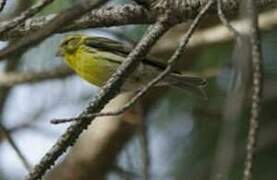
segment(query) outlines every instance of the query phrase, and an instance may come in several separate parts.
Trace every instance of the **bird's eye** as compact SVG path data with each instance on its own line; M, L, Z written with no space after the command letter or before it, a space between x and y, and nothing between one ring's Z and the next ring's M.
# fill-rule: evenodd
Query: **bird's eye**
M65 40L64 45L68 45L69 43L69 41L66 41Z
M59 45L62 47L66 47L68 45L69 41L64 41Z
M77 39L71 39L69 40L65 42L64 41L64 45L66 49L69 53L72 53L77 49L79 40Z
M79 41L79 37L78 39L76 38L74 39L72 39L69 41L68 42L69 45L74 45L75 47L78 43Z

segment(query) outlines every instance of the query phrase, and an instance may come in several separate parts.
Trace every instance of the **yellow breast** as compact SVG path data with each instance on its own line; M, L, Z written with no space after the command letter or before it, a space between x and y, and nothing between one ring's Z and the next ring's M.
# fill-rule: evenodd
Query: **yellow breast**
M104 59L99 58L99 56L94 55L92 51L87 52L85 48L79 47L75 52L75 53L65 55L65 59L68 65L82 78L95 85L100 87L104 85L104 84L108 79L117 67L113 64L111 64Z

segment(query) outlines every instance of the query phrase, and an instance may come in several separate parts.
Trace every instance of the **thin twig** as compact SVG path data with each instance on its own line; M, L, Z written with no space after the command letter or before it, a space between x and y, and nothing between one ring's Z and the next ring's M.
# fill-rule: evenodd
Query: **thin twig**
M262 80L263 78L262 59L261 41L260 37L258 24L257 9L256 1L252 0L247 0L247 6L250 30L249 34L250 36L251 46L252 74L252 97L249 124L249 128L247 144L246 151L247 149L247 156L246 154L244 173L243 180L248 180L252 179L253 171L253 166L255 158L255 151L257 143L258 136L259 122L259 116L261 107L262 93Z
M3 10L6 4L6 1L8 0L1 0L0 3L0 12Z
M23 12L18 16L8 21L1 22L0 27L0 36L4 33L13 28L22 23L27 19L33 16L37 13L41 11L44 7L53 2L55 0L41 0L41 1L30 8Z
M241 35L230 23L227 19L222 9L222 0L217 0L217 8L218 16L220 19L223 25L237 38L241 37Z
M93 0L95 1L87 0L83 0L73 7L62 12L49 22L46 24L44 28L40 29L35 32L30 32L33 33L27 36L22 38L6 47L1 50L0 51L0 61L4 60L6 57L11 55L15 52L21 51L23 49L33 46L37 44L48 37L58 29L61 27L69 24L74 20L78 18L95 8L97 8L110 0Z
M7 139L9 143L16 153L18 157L28 172L29 171L30 171L32 167L17 145L16 144L11 135L10 134L10 133L2 123L0 123L0 129L4 135Z
M221 24L201 30L200 30L194 33L187 48L194 48L203 47L215 44L221 44L230 41L234 38L234 34L230 33L229 29L225 28L227 27ZM265 31L270 31L277 27L277 9L272 9L259 15L259 20L260 30ZM167 41L167 43L162 45L163 46L158 46L158 50L161 52L176 48L176 42L181 38L178 36L174 37L171 37L170 41ZM240 32L240 33L248 31L246 29L246 23L245 19L239 19L241 20L236 20L231 22L232 26L238 31Z
M175 62L184 54L186 47L193 33L204 14L205 14L213 2L213 0L210 0L199 13L195 18L186 33L182 38L180 44L175 52L169 60L166 68L152 80L149 83L139 90L137 92L129 101L129 102L124 105L120 108L120 110L112 112L105 112L99 113L87 114L84 116L77 117L64 119L57 119L51 120L51 123L56 124L75 121L80 120L90 120L91 118L103 116L114 116L122 114L138 101L138 99L142 96L152 87L168 75L171 71L174 66Z
M121 64L117 70L108 81L101 90L88 105L88 107L82 112L80 116L84 116L86 114L90 114L99 112L109 101L117 95L122 85L129 75L133 72L150 49L161 36L170 28L169 24L161 22L157 22L155 25L150 27L148 32L142 39L138 44L134 50L129 54L126 60ZM66 131L57 141L54 145L45 155L41 160L35 167L28 176L27 179L31 180L35 180L41 178L45 173L55 162L68 148L70 146L74 144L76 140L79 136L88 126L93 120L92 118L87 121L78 121L70 126Z

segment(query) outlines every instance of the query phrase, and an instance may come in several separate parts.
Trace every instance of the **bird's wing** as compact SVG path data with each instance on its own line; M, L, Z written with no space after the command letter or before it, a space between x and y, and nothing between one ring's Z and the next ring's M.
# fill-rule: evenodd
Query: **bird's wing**
M99 50L102 51L104 51L116 54L124 57L128 55L128 54L131 50L131 48L127 46L120 42L106 38L102 37L87 37L85 41L85 45Z
M129 47L118 41L117 41L102 37L88 37L85 41L85 45L90 47L98 49L102 51L105 51L110 52L116 54L120 56L127 57L127 56L131 51L132 50L131 47ZM152 66L162 70L166 68L166 65L161 62L158 61L153 58L148 58L148 57L142 60L143 65L144 64Z

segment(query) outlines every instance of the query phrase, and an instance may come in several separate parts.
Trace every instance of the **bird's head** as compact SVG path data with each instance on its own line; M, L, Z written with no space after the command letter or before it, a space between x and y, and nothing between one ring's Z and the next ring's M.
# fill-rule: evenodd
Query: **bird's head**
M78 34L76 35L70 35L65 38L61 43L59 46L58 50L56 54L56 56L60 56L62 57L66 54L70 54L74 53L78 48L80 44L81 45L85 39L85 36L83 35Z

